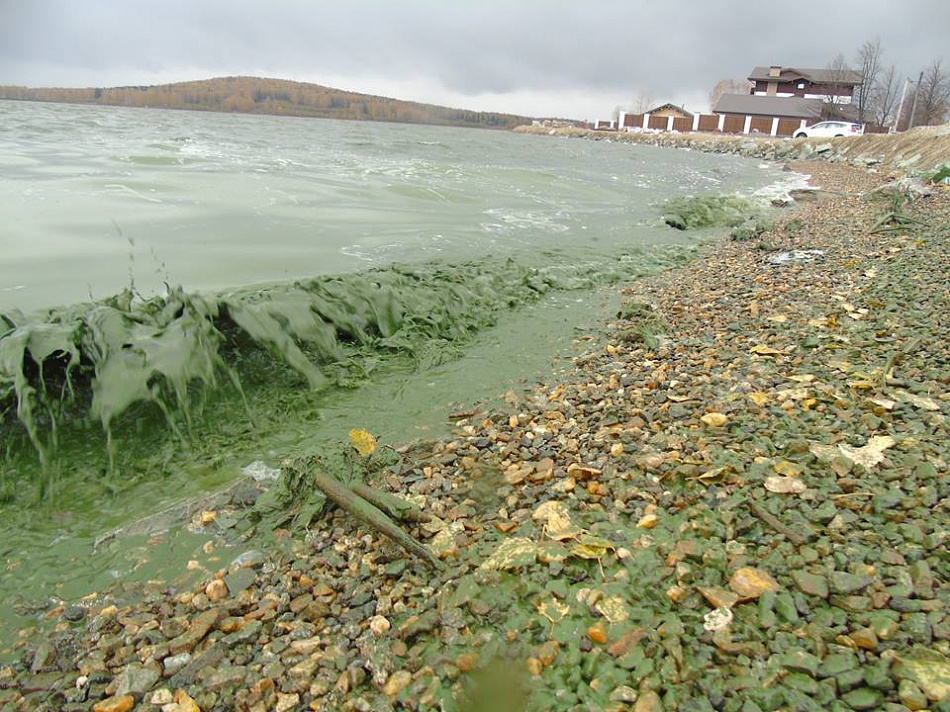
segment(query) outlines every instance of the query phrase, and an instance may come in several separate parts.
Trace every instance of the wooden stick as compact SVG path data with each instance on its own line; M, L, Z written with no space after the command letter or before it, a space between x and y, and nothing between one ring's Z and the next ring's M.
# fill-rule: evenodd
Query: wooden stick
M362 483L354 483L350 486L353 492L391 517L406 521L421 523L430 521L431 517L411 502L383 491L377 490Z
M441 562L423 545L401 530L388 516L375 506L362 498L330 476L312 472L314 484L322 490L330 500L380 533L393 540L408 552L417 555L437 570L442 568Z
M798 546L805 545L809 539L796 532L782 522L757 502L749 501L748 506L757 517L766 523L776 531L788 538L792 543Z

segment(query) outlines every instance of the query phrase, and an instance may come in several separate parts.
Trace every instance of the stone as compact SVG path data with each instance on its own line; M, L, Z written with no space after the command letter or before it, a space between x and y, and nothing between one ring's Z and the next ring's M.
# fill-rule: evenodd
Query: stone
M825 599L829 597L829 590L827 582L823 576L800 570L791 572L791 577L798 588L805 594Z
M598 622L588 627L586 631L587 637L593 642L601 645L607 643L607 634L606 629L603 623Z
M881 708L882 696L879 691L864 687L850 691L842 696L842 700L854 710L860 711L867 710L877 710Z
M793 671L806 673L814 678L817 674L822 661L816 656L802 649L795 649L787 652L781 657L781 662L784 667Z
M849 634L852 641L860 648L867 650L873 650L877 648L879 643L878 638L874 631L870 628L862 628Z
M834 593L843 595L852 594L865 588L872 583L872 579L868 576L861 576L844 572L834 571L830 575L830 588Z
M287 693L277 692L277 702L274 708L275 712L288 712L297 706L301 700L297 693Z
M116 677L116 689L115 693L117 696L132 695L139 697L149 690L161 678L161 671L157 663L145 664L131 663Z
M769 573L761 569L743 567L735 571L729 580L729 587L739 596L740 600L746 601L758 598L763 592L780 590L780 586Z
M411 681L412 677L411 673L405 670L400 670L390 675L383 687L383 693L389 697L395 697L404 689L408 686Z
M900 681L898 688L898 696L904 706L913 712L927 708L928 702L927 698L917 685L906 679Z
M220 579L213 579L207 586L205 589L205 593L210 602L217 602L222 600L228 596L228 587L224 580Z
M647 690L638 696L633 708L633 712L664 712L664 706L658 694L651 690Z
M199 614L192 620L191 624L186 632L169 642L169 646L170 652L174 655L184 652L191 652L195 647L207 634L217 622L219 615L218 609L214 608L203 612Z
M121 696L113 696L100 701L94 704L93 708L93 712L127 712L133 708L135 704L135 699L130 695L123 695Z

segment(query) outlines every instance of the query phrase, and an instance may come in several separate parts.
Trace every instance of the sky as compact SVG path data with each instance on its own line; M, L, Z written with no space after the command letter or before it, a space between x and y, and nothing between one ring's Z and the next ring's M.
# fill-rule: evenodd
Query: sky
M894 63L901 74L914 76L943 53L950 67L950 0L574 0L226 0L0 0L0 84L77 87L152 84L222 76L253 75L312 82L342 89L477 110L583 119L610 118L616 106L630 106L643 98L679 104L694 112L707 110L709 92L719 79L744 79L756 64L822 68L840 52L850 59L864 40L880 37L886 63Z

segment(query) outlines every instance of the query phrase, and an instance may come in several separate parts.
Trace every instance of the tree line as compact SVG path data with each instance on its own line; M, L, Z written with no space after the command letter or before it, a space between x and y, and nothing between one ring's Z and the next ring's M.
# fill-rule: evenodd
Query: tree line
M286 80L249 77L227 77L162 85L101 88L31 88L19 86L0 86L0 99L213 111L394 122L505 129L531 123L531 118L509 114L465 110L344 91L319 85Z

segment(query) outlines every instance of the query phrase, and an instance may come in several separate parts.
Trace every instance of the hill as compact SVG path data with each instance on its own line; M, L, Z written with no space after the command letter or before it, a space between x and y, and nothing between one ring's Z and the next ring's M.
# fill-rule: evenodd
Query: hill
M286 80L249 77L226 77L161 85L102 88L31 88L19 86L0 86L0 99L195 110L395 122L506 129L531 123L531 118L517 115L466 110L363 94L307 83Z

